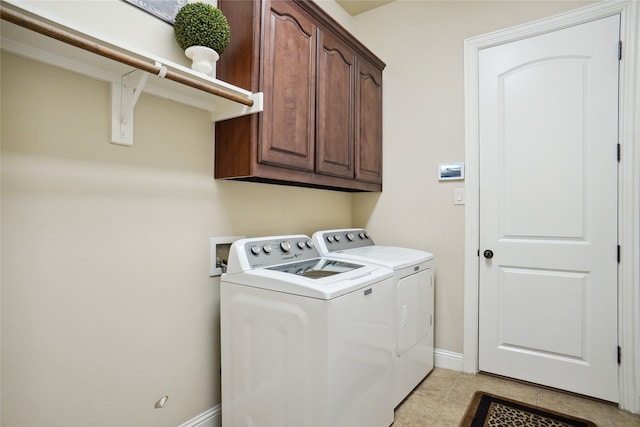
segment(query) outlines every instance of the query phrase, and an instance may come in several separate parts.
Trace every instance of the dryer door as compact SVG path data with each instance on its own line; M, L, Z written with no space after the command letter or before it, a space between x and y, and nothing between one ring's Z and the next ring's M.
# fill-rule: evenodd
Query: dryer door
M432 286L433 274L431 269L427 269L403 278L399 280L398 284L397 331L397 340L396 347L397 355L401 356L408 351L428 335L432 327L433 303L433 295Z

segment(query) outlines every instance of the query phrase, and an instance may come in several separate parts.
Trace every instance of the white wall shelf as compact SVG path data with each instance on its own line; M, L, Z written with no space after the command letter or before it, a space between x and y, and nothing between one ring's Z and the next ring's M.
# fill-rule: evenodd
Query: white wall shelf
M112 143L131 145L133 141L133 111L140 93L145 92L212 112L212 121L218 121L262 111L262 93L254 93L197 72L181 65L74 27L68 23L59 22L53 17L32 8L24 9L20 2L2 1L1 49L37 61L65 69L111 83L112 91Z

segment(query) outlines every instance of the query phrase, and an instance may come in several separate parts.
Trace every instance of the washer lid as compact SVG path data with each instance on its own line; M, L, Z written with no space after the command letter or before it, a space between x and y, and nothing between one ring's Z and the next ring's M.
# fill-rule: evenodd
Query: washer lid
M372 263L390 268L393 270L398 270L420 263L430 260L434 258L432 253L415 249L387 246L366 246L342 251L332 252L331 255L343 259L350 259L359 262Z
M319 258L314 260L307 260L283 265L258 268L231 274L227 273L222 275L221 280L222 285L226 283L247 286L279 292L325 300L330 300L352 292L362 288L366 288L385 279L390 279L393 275L393 271L382 266L358 264L336 259ZM331 268L336 267L345 271L332 271ZM305 274L295 274L299 271Z

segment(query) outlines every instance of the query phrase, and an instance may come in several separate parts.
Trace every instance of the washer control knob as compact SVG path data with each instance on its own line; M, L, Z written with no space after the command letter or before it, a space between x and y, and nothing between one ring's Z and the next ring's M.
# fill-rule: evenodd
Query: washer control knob
M334 237L335 241L338 242L341 240L341 236L336 234Z
M280 243L280 247L284 252L288 252L291 250L291 246L289 242L285 241Z
M306 242L306 246L309 248L313 248L314 246L314 244L312 240L307 240Z
M264 253L268 254L271 253L272 249L272 248L269 244L265 244L262 249L263 249Z
M252 245L251 248L251 253L254 255L258 255L260 253L260 249L259 246L255 245Z
M352 232L348 232L346 235L347 240L352 241L353 241L354 237L354 234Z
M361 232L360 231L359 236L361 239L365 239L366 238L366 234L365 232Z
M297 245L300 249L305 249L305 242L303 241L299 241L298 240Z
M334 241L334 237L330 235L326 237L326 238L329 243L333 243Z

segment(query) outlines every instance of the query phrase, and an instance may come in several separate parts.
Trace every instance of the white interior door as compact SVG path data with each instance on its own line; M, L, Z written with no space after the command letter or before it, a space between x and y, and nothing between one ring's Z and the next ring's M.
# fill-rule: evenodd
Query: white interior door
M617 201L618 67L619 19L617 15L581 25L485 49L479 52L480 202L479 332L479 366L481 370L618 402L617 323Z

